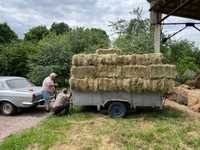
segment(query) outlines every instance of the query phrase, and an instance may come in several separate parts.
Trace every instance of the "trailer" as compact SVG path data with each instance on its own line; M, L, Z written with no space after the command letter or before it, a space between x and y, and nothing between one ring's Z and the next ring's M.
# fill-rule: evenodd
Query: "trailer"
M108 92L101 91L97 92L90 92L72 91L72 101L74 106L96 106L98 111L102 109L106 109L110 117L116 118L123 117L127 114L127 112L131 110L135 110L138 107L149 107L156 108L156 107L162 110L163 108L164 101L163 94L159 93L148 92L142 93L136 93L120 91Z

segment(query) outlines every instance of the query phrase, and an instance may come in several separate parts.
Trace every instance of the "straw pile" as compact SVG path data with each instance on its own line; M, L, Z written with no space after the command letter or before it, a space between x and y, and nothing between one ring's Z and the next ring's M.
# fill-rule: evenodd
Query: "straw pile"
M176 72L176 68L174 65L162 64L162 56L160 53L150 54L146 54L120 55L121 51L117 49L98 49L96 54L82 54L74 55L72 61L71 76L70 83L71 89L81 91L116 91L139 92L166 92L174 87L175 83Z

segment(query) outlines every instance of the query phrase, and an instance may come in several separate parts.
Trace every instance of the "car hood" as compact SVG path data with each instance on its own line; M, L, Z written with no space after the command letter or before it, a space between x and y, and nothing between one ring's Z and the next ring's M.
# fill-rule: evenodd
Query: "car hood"
M23 92L34 93L41 93L42 89L42 87L38 87L34 86L35 87L23 88L19 89L15 89L15 91L19 92Z

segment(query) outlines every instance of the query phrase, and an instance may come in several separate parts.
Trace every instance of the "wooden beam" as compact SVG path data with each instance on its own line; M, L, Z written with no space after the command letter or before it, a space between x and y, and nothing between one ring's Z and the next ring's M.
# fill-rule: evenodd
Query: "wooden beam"
M161 16L162 16L160 12L157 12L152 10L150 16L152 28L152 30L154 34L153 37L154 35L154 51L155 53L159 53L160 51L161 34L161 24L159 24L160 19L161 21Z

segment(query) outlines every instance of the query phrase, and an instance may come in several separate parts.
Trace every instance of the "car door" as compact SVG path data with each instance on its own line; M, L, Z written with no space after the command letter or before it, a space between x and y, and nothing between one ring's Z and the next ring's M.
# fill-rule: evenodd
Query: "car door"
M8 100L9 96L8 90L7 87L3 81L0 81L0 101L4 100Z

